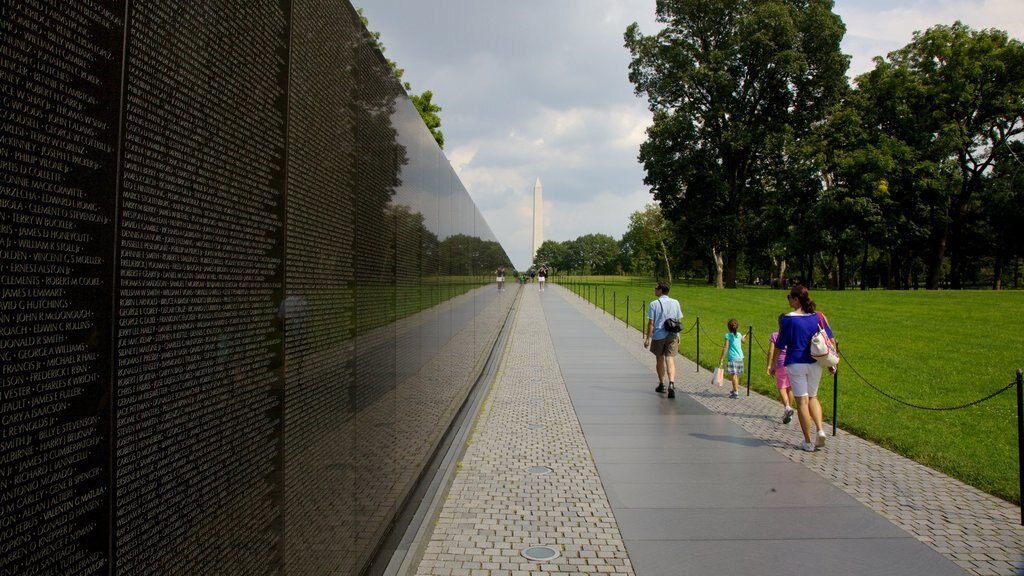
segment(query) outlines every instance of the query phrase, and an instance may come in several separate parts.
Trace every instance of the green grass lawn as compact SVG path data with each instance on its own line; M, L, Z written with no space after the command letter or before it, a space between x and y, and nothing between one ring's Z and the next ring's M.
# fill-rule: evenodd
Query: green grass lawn
M811 290L811 297L830 320L843 357L838 380L837 422L840 427L1008 501L1020 504L1015 388L978 404L955 410L928 410L971 404L1012 384L1018 367L1024 367L1024 291L839 291ZM669 293L681 303L685 317L680 352L691 359L697 359L696 319L700 322L700 363L706 367L717 364L728 318L737 317L744 332L753 327L752 351L748 360L751 388L777 399L773 380L765 373L768 336L776 329L778 314L789 311L785 296L789 291L755 287L729 290L679 283ZM630 326L641 328L646 303L653 298L654 281L612 277L573 278L591 285L589 291L577 284L577 292L625 320L628 296ZM828 421L833 412L832 381L827 375L823 379L820 397Z

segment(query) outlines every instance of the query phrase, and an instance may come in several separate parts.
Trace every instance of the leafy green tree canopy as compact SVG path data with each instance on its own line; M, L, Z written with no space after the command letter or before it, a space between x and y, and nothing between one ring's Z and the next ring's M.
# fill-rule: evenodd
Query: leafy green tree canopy
M959 288L968 253L966 242L973 222L982 212L975 199L983 192L999 154L1008 154L1010 143L1024 133L1024 44L997 30L976 31L957 21L951 26L939 25L915 34L911 43L884 58L875 58L876 69L857 78L858 89L885 137L912 150L913 172L909 178L892 178L897 193L914 200L914 208L926 217L917 220L926 228L927 288L937 288L948 251L952 288Z
M838 49L845 29L830 0L658 0L655 17L666 26L654 36L642 35L636 22L625 30L625 44L633 56L628 74L637 94L647 96L654 120L638 156L647 170L645 180L669 219L683 221L689 234L716 260L725 264L725 284L735 285L737 257L751 234L752 216L764 207L763 180L773 158L785 153L788 143L806 134L843 92L848 59Z

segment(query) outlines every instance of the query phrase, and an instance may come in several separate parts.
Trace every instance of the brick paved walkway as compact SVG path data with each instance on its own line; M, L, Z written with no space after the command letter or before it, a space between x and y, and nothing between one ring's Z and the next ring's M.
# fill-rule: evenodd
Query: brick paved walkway
M459 467L416 574L426 576L508 576L588 574L633 574L618 528L559 371L537 290L524 289L502 364L480 414L469 445ZM545 563L531 562L520 553L527 547L548 545L559 551L559 558ZM529 472L532 467L551 467L552 473L540 475Z

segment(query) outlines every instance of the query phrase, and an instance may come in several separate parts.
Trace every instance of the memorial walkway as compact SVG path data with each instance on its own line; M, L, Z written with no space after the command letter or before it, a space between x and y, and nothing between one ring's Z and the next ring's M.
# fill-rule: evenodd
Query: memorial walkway
M709 372L677 357L677 399L655 393L653 361L636 332L555 285L542 292L532 285L522 288L498 368L446 490L439 490L418 533L407 537L404 563L397 555L387 572L428 576L508 576L578 574L634 574L638 576L803 574L854 575L1024 575L1024 535L1018 508L840 430L814 454L798 450L799 426L781 424L779 403L757 394L731 401L720 387L711 388ZM533 556L558 555L548 560L529 560L524 554Z

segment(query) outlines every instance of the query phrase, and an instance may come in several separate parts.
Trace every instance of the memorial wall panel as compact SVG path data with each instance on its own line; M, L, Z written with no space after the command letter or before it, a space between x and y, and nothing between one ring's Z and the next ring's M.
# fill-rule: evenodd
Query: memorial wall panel
M285 520L286 566L289 574L352 574L364 559L355 555L354 459L355 424L353 402L355 337L355 169L355 127L351 107L337 104L347 102L356 85L352 65L362 26L349 12L338 13L332 0L312 0L293 4L292 13L288 161L286 292L283 310L286 337L285 456L286 499Z
M193 3L174 0L139 2L0 0L0 96L4 121L0 128L0 523L0 574L360 574L378 553L442 436L465 399L511 307L514 290L499 294L493 284L494 259L511 266L350 3L320 0Z
M111 523L105 512L109 509L110 362L110 309L112 284L116 150L122 2L87 1L75 3L43 1L4 3L0 20L0 203L0 407L0 574L98 574L107 572Z
M287 43L286 15L278 2L249 2L229 5L168 1L133 3L129 11L125 77L124 151L119 247L115 413L116 569L125 573L199 574L254 574L281 563L277 532L281 524L282 358L283 333L281 329L285 118Z

